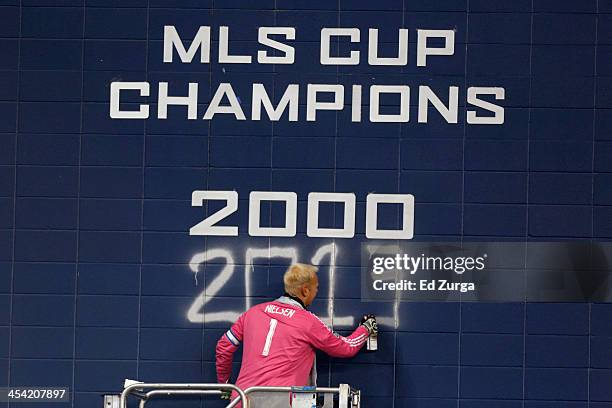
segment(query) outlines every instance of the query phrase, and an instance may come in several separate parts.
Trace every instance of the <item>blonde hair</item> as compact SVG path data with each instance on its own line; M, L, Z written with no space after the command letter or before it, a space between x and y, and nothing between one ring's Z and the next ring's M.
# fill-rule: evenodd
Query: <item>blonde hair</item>
M318 268L312 265L299 263L296 263L289 266L283 277L284 287L286 292L293 296L299 295L297 292L303 285L311 283L315 279Z

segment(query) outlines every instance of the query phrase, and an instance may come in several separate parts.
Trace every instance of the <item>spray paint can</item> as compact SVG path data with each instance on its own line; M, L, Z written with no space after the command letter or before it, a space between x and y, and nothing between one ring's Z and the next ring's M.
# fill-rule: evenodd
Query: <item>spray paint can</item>
M368 336L366 344L366 350L369 352L374 352L378 350L378 327L376 321L374 317L372 326L373 330L371 330L369 335Z
M373 332L373 333L369 335L367 341L366 346L366 350L369 352L374 352L378 350L377 340L378 334L377 332Z

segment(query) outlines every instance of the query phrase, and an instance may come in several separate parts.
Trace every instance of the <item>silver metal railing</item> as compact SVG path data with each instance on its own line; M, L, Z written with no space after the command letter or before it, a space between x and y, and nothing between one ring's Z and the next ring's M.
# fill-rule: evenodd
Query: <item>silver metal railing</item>
M314 387L311 392L319 393L323 393L325 398L323 408L333 408L333 394L339 394L339 408L360 408L360 404L361 394L359 390L352 389L348 384L340 384L339 387ZM245 389L244 392L247 397L250 395L257 393L283 393L288 394L295 390L291 387L256 386ZM228 404L226 408L234 408L240 401L237 399Z
M184 396L219 395L224 391L235 391L239 397L229 403L225 408L235 408L240 402L243 408L258 408L260 403L267 407L275 406L271 401L281 402L279 406L287 407L289 402L288 396L295 392L310 392L323 395L324 399L322 408L334 408L334 395L338 395L338 408L360 408L361 392L352 388L347 384L341 384L337 387L309 387L302 391L292 387L257 386L248 388L244 391L238 387L232 384L200 383L140 383L136 382L128 385L124 388L120 395L104 395L104 408L127 408L127 399L131 395L140 399L138 408L144 408L147 402L157 396Z
M143 408L147 401L155 396L166 395L166 396L175 395L219 395L223 391L234 391L239 395L235 402L242 401L242 407L248 408L248 401L244 392L238 387L232 384L200 383L136 383L126 386L119 397L114 399L105 397L105 408L127 408L127 399L129 395L136 395L140 400L139 408ZM151 390L145 392L144 390ZM114 404L119 406L112 406Z

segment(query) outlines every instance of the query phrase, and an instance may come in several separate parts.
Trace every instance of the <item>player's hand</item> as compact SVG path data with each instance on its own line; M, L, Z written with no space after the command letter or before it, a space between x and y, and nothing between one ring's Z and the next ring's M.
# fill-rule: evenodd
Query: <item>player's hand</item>
M370 335L379 333L378 332L378 328L375 315L373 314L363 315L361 322L361 326L362 324L368 331Z
M228 400L229 401L231 399L231 395L232 391L230 390L222 390L221 392L220 399L224 400Z
M365 314L367 315L363 315L361 320L360 323L361 324L363 324L365 322L369 319L376 319L376 316L373 314Z

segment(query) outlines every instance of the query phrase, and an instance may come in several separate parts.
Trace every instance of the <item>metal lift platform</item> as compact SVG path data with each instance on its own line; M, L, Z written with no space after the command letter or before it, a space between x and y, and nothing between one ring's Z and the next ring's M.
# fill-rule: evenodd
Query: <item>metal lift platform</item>
M347 384L341 384L337 387L273 387L263 386L251 387L243 390L232 384L204 383L144 383L126 380L126 384L121 394L114 394L104 395L104 408L128 408L128 397L134 397L138 400L137 404L138 408L143 408L154 397L207 396L215 395L219 396L225 391L235 392L239 396L227 404L226 408L233 408L240 404L242 408L360 408L361 392L351 387ZM136 404L130 404L130 408L135 408Z

